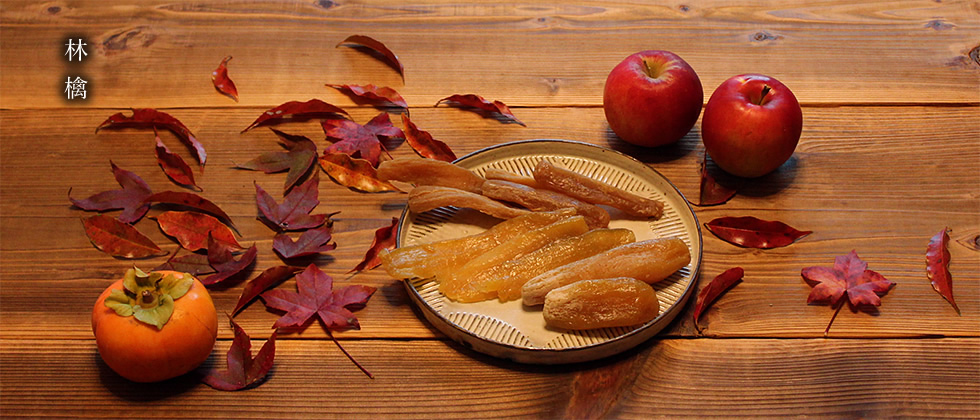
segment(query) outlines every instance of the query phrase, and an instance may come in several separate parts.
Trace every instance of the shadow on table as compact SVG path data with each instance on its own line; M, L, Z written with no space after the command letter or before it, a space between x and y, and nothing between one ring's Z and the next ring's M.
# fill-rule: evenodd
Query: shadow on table
M139 383L130 381L116 374L101 358L96 350L91 354L99 370L99 379L106 389L116 396L127 401L140 402L148 402L161 400L175 396L200 386L206 386L201 383L200 376L196 371L165 381L153 383ZM214 353L209 357L215 357Z

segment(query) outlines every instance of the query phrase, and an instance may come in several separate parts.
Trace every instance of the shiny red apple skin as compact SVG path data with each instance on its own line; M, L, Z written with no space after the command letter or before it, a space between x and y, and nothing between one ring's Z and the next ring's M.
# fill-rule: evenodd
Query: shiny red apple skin
M727 79L714 91L705 107L701 125L702 140L708 154L720 168L731 174L748 178L760 177L773 171L790 159L796 149L801 135L803 122L802 110L796 97L784 84L773 78L758 74L744 74ZM767 85L770 89L763 98L762 93Z
M605 115L610 127L622 140L638 146L653 147L674 143L686 135L695 124L701 112L704 98L702 85L698 76L692 67L678 55L668 51L648 50L629 55L609 73L604 87L603 104Z

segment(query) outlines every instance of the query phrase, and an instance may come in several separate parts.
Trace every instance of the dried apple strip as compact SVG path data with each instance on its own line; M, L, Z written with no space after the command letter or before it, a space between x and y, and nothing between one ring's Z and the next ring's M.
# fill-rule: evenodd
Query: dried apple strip
M484 179L471 171L448 162L433 159L415 158L398 158L382 162L377 169L377 177L383 181L397 181L421 185L430 185L456 188L475 193L480 193Z
M629 215L652 218L660 218L663 212L663 204L659 201L641 197L592 178L557 166L546 160L542 160L536 166L534 172L534 178L548 188L560 192L589 203L606 205L621 210Z
M661 281L688 264L691 259L690 251L685 243L679 238L672 237L647 240L620 246L588 258L565 265L544 273L528 281L522 288L523 303L530 306L543 304L547 293L555 289L581 280L616 277L631 277L651 284Z
M580 235L588 231L588 226L583 216L574 216L531 231L525 232L504 242L485 253L474 258L459 269L448 272L446 276L436 278L440 281L440 291L450 299L462 302L475 302L490 299L496 296L496 292L490 291L481 291L476 288L477 284L471 281L474 276L483 271L510 260L523 256L559 239Z
M464 237L416 245L400 247L389 251L382 251L380 255L382 265L388 274L397 279L426 278L460 267L470 260L518 234L544 226L574 215L574 211L570 209L560 211L531 213L501 222L484 232Z
M494 168L487 168L484 173L484 177L488 180L498 180L507 181L538 189L542 189L545 187L539 183L532 177L516 174L506 170Z
M527 214L528 210L511 207L482 195L454 188L435 186L420 186L413 189L409 194L408 205L412 212L419 213L441 207L450 206L473 209L499 219L509 219Z
M503 302L521 298L521 289L526 282L540 274L569 263L590 257L604 251L635 241L635 235L630 229L595 229L580 235L558 240L526 255L503 263L475 275L470 281L475 283L480 291L496 291L498 299Z
M579 281L553 290L546 295L544 303L543 316L547 325L551 327L574 330L620 327L644 324L654 319L659 314L659 302L652 286L635 279L626 277Z
M565 208L574 208L578 213L586 218L590 228L598 228L607 227L611 216L602 208L573 198L558 192L544 189L537 189L521 184L500 180L487 180L481 188L484 195L497 200L512 202L534 211L550 211Z

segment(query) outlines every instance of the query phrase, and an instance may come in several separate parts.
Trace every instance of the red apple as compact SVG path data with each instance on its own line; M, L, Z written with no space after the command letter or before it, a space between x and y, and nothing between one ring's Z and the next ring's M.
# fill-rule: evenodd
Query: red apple
M778 168L792 156L800 138L803 120L801 107L796 97L784 84L770 77L757 74L746 74L733 77L722 83L713 93L705 107L701 125L702 139L707 152L718 166L731 174L749 178L762 176Z
M653 147L674 143L690 131L700 115L704 97L701 83L694 69L676 54L666 51L649 50L636 53L627 57L610 72L605 83L603 103L606 118L612 130L623 140L634 145Z

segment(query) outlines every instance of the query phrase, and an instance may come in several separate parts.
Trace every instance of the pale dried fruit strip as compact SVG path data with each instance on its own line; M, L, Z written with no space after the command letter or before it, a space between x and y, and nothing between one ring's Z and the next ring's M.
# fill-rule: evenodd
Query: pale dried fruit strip
M689 248L681 239L675 237L646 240L623 245L585 259L561 266L537 276L526 283L521 289L524 305L539 305L543 303L548 292L580 280L615 277L630 277L651 284L661 281L688 264L691 259Z
M485 196L456 188L436 186L420 186L415 188L409 193L408 206L412 212L419 213L446 206L453 206L461 208L470 208L499 219L509 219L529 213L528 210L511 207Z
M564 208L575 208L578 213L586 218L590 228L600 228L607 227L611 217L608 212L597 206L573 198L559 192L543 189L538 189L521 184L502 180L487 180L482 187L483 195L498 200L512 202L534 211L549 211Z
M660 218L663 212L663 203L658 201L638 196L629 192L570 170L558 167L546 160L542 160L536 166L534 172L534 179L548 188L560 192L589 203L607 205L633 216L653 218Z
M481 291L496 291L498 299L503 302L521 298L521 287L530 279L540 274L560 266L592 256L610 249L635 241L635 235L630 229L595 229L584 234L559 240L517 259L510 260L475 275L470 281L474 282Z
M544 302L543 314L546 324L551 327L574 330L631 326L643 324L655 318L659 311L659 303L654 288L648 284L632 278L621 277L603 279L583 280L555 289L548 293Z
M440 283L440 290L444 295L453 300L463 302L475 302L495 298L497 292L489 291L479 291L471 280L477 274L492 267L522 256L534 251L557 240L573 236L581 235L589 230L585 219L581 216L573 216L540 228L522 233L504 242L485 253L476 257L464 265L460 269L449 272L443 277L437 277Z
M378 178L384 181L397 181L420 185L432 185L456 188L475 193L480 193L480 188L485 179L469 170L448 162L433 159L415 158L398 158L382 162L377 169Z
M488 180L502 180L524 185L534 188L545 188L532 177L518 174L503 169L491 168L487 168L484 173L484 177Z
M515 235L547 225L566 217L574 216L574 211L569 209L560 211L529 213L525 215L504 221L481 233L469 236L423 244L401 247L388 251L382 251L380 255L383 267L392 277L400 279L425 278L436 276L438 273L456 269L475 257L489 250Z

